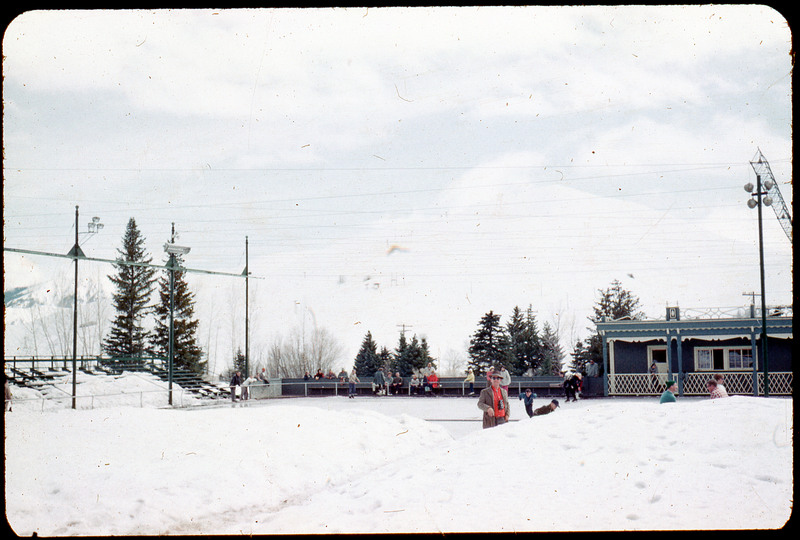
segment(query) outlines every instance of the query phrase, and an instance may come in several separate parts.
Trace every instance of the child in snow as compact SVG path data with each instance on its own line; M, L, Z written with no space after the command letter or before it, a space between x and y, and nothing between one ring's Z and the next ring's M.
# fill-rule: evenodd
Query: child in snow
M523 394L519 394L519 399L524 401L525 408L528 415L530 417L534 416L533 406L533 399L537 397L537 396L530 388L526 388Z

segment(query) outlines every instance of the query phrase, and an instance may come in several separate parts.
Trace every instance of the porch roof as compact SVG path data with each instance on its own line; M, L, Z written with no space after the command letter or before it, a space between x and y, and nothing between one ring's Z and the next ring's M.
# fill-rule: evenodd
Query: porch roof
M639 341L677 339L696 339L719 340L737 338L749 339L753 336L761 336L761 318L718 318L716 319L655 320L633 320L629 319L609 321L605 320L596 322L597 331L608 340L631 341ZM793 317L768 317L766 320L768 336L774 338L793 339Z

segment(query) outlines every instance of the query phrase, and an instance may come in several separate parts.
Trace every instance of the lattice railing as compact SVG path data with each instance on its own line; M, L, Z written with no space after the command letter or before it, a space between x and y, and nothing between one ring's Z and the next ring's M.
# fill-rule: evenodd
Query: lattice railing
M666 373L655 376L648 374L609 374L608 379L609 395L628 396L658 395L665 390ZM729 395L737 394L742 395L753 395L753 372L725 372L724 377L724 384ZM707 372L685 373L682 387L683 395L707 395L706 382L713 377L713 373ZM772 372L769 374L770 384L769 395L792 395L793 372ZM764 386L763 382L764 378L763 373L758 373L758 394L763 396ZM676 381L678 374L673 374Z

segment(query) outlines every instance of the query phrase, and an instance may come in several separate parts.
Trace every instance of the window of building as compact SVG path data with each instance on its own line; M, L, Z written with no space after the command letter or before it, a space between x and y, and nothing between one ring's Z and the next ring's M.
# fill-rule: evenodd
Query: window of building
M699 347L695 349L695 367L697 371L711 371L752 369L753 365L752 351L750 348L734 347Z

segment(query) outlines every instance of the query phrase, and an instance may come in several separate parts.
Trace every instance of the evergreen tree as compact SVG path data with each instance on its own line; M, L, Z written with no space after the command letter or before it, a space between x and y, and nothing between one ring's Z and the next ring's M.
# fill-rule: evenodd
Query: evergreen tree
M398 345L392 356L392 362L391 369L392 373L396 372L400 372L401 376L410 376L414 369L414 357L417 353L418 346L415 335L410 345L403 332L401 332L399 338Z
M135 266L122 263L139 263L150 264L153 259L146 254L144 244L145 240L136 225L135 219L131 217L127 225L122 248L117 250L118 255L114 264L117 273L108 277L116 287L116 291L113 295L113 306L117 313L111 324L109 334L103 342L103 350L112 357L121 358L141 357L147 350L148 332L143 329L142 322L151 309L150 302L155 280L155 269L147 266Z
M537 329L535 316L531 305L524 314L518 306L514 307L510 321L505 325L508 338L508 352L509 358L507 367L512 375L523 375L528 369L535 370L540 362L540 340Z
M392 368L393 360L393 356L389 349L383 346L378 354L379 362L379 368L385 372L393 373Z
M420 342L419 349L420 354L419 355L417 363L414 364L415 372L423 369L430 363L437 370L437 364L436 359L431 356L429 346L425 337L422 337Z
M541 340L541 363L538 369L538 375L546 376L553 375L559 375L563 369L562 365L562 361L564 354L557 334L551 327L548 322L544 322Z
M643 319L646 315L639 309L640 300L629 291L623 289L621 283L615 279L606 290L598 290L600 297L593 309L594 313L594 321L599 321L604 317L611 320L626 318L636 320ZM601 376L603 372L602 339L594 326L587 328L592 334L586 339L580 350L574 350L572 354L573 358L573 366L576 370L583 371L587 362L592 358L598 364Z
M506 364L507 357L507 338L500 324L500 316L490 311L481 318L478 328L471 339L469 349L470 359L468 363L477 376L483 374L490 366L499 367Z
M377 352L377 345L373 339L370 331L368 331L363 341L360 349L356 356L354 366L359 377L371 377L380 366L381 360Z
M532 308L529 304L526 314L526 318L524 346L524 356L528 367L534 374L541 363L541 339L538 331L536 319Z
M629 291L623 289L621 284L618 280L614 280L608 289L597 291L602 295L594 307L594 321L599 321L603 317L612 320L627 318L636 320L644 318L644 313L639 310L640 300Z
M203 358L203 353L198 344L197 335L199 320L193 318L195 299L185 279L185 271L175 270L173 288L173 356L174 366L190 370L198 374L204 373L206 362ZM170 290L170 270L165 270L159 281L159 301L155 307L156 319L155 328L151 342L154 353L166 359L169 354ZM183 258L179 255L175 255L175 265L179 267L183 266ZM248 376L243 369L243 376Z
M238 348L233 362L233 367L232 371L234 372L238 371L242 373L244 378L247 376L245 369L246 359L244 354L240 348ZM232 378L232 372L231 375Z
M570 353L572 360L569 367L573 370L585 373L585 366L591 357L590 354L590 349L585 346L584 342L578 340L575 345L572 353Z

